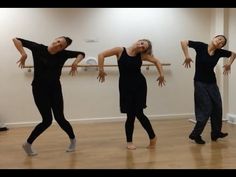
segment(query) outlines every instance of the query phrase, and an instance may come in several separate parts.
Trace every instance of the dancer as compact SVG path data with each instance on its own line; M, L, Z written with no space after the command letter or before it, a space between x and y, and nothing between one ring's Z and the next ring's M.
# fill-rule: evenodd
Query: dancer
M164 76L162 66L158 59L152 55L152 45L150 41L146 39L141 39L128 48L122 47L117 47L107 50L103 52L98 55L98 59L99 71L98 78L100 82L104 82L106 74L104 71L104 58L112 56L116 56L118 60L118 64L120 76L119 81L120 105L120 111L127 114L127 119L125 123L125 128L127 144L127 148L132 150L137 148L133 143L133 136L135 117L137 117L141 124L148 134L150 142L147 148L154 148L156 144L157 138L149 120L145 114L144 115L143 109L146 108L147 86L146 80L141 71L142 61L148 61L155 64L160 76L157 79L159 87L165 85Z
M225 57L229 58L228 63L224 65L224 74L229 74L231 66L236 56L236 54L230 51L222 49L226 44L228 39L223 35L216 35L209 44L197 41L193 41L189 40L181 41L181 45L185 58L183 65L187 68L191 68L191 62L193 62L189 54L188 47L195 49L196 53L196 61L194 81L194 98L196 123L194 129L188 137L193 140L198 144L205 144L205 141L200 137L203 131L210 116L211 124L211 137L212 141L216 141L219 138L224 138L229 134L221 132L222 126L222 102L220 93L217 84L214 69L218 61L221 57Z
M13 41L15 46L21 55L20 59L17 62L22 69L25 65L25 60L27 59L27 55L23 47L28 48L32 53L34 64L34 77L32 83L32 90L35 103L42 117L42 122L37 125L31 133L27 140L23 145L23 148L29 156L37 155L37 152L32 149L32 144L36 138L48 128L52 123L53 118L52 115L52 111L55 119L62 129L66 132L70 139L70 145L66 151L69 152L75 151L76 145L76 140L71 124L65 119L64 112L64 106L62 90L60 81L61 71L63 66L67 59L72 58L76 58L73 63L70 72L73 77L77 72L77 65L85 56L84 52L64 50L73 42L69 37L62 36L57 38L48 46L20 38L14 38Z

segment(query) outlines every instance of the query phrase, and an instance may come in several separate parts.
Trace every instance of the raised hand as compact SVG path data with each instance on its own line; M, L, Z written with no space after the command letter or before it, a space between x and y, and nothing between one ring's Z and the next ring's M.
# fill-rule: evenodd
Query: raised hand
M193 60L190 58L186 58L182 65L184 65L186 69L187 68L191 68L191 61L193 64Z
M229 74L231 69L231 65L227 64L226 63L223 67L224 69L223 74L228 75Z
M166 81L165 82L164 76L161 76L157 78L158 84L158 86L162 86L160 87L164 86Z
M71 76L74 76L78 74L77 67L79 66L76 64L72 64L71 67L71 69L69 73Z
M99 82L104 82L105 80L105 76L107 76L107 74L103 71L99 71L99 73L97 79L99 79Z
M27 58L27 54L23 54L25 55L22 55L20 59L16 62L18 65L18 67L23 68L25 67L25 61Z

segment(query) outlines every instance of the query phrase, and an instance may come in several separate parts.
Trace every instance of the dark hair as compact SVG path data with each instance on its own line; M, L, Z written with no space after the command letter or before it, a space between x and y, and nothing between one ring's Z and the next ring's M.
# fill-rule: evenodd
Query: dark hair
M225 46L227 42L227 38L223 35L217 35L213 38L222 37L225 39L225 42L223 46L221 47L224 47Z
M150 40L146 39L142 39L138 41L144 41L148 43L148 47L144 53L151 55L153 55L152 48L152 44Z
M67 44L66 46L67 48L70 44L71 46L72 40L72 39L68 37L64 36L62 36L58 38L64 38L65 39Z

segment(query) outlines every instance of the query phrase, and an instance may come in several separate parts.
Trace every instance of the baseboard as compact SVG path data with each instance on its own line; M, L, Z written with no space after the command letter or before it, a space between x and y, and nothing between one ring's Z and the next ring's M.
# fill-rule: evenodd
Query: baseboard
M234 114L227 114L227 117L228 123L235 124L236 124L236 115Z
M196 119L194 118L192 119L188 119L190 122L195 123L196 123ZM226 118L222 119L223 122L228 122L228 119L224 119ZM207 122L210 123L210 120ZM235 123L236 125L236 122Z
M76 119L68 120L69 122L74 123L85 123L106 122L121 122L126 120L126 116L121 116L119 117L113 117L95 118L86 118ZM191 118L195 115L191 113L187 113L189 114L175 114L157 115L147 115L150 120L163 120L180 119L186 119ZM10 128L17 127L30 127L35 126L40 122L20 122L16 123L6 123L6 126ZM52 124L54 124L56 123L55 120L54 120Z

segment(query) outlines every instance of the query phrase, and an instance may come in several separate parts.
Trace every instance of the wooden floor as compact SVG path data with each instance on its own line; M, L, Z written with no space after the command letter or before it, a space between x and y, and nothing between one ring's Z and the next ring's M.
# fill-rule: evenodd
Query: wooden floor
M223 131L229 133L229 136L216 142L210 141L210 124L208 124L203 133L203 138L207 143L204 145L199 145L188 139L188 136L194 125L194 124L185 119L180 119L176 120L150 120L156 132L158 139L157 148L152 150L144 148L148 145L148 138L146 133L137 120L135 124L134 142L137 147L137 150L127 150L125 144L124 122L96 123L88 123L72 124L76 134L77 140L77 151L70 153L64 151L69 143L69 139L57 124L52 126L43 133L34 143L33 147L39 154L33 157L28 157L22 149L22 144L27 138L33 127L19 128L12 128L8 131L4 132L0 132L0 168L3 169L236 169L236 125L229 124L225 122L223 124Z

